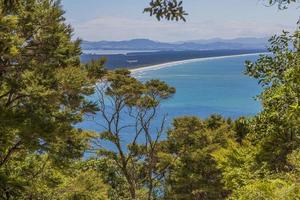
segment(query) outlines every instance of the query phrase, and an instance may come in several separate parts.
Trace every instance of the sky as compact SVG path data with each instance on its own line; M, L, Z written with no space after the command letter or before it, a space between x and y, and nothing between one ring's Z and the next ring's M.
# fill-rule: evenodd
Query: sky
M267 6L264 0L183 0L183 5L188 14L186 22L157 21L154 17L150 17L147 13L143 13L143 9L147 6L150 0L62 0L63 8L66 12L65 16L68 23L70 23L74 29L74 37L90 41L113 40L127 40L139 38L145 38L154 40L167 42L184 41L217 38L231 39L241 37L267 37L285 30L291 31L296 29L296 23L299 18L300 8L292 6L287 10L280 10L275 6L271 7Z

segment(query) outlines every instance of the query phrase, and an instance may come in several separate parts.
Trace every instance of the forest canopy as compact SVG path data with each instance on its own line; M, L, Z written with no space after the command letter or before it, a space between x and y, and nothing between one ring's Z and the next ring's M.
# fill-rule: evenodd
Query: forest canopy
M125 200L236 199L240 200L247 199L300 199L300 30L290 33L284 31L281 35L276 35L269 39L269 54L263 55L255 62L246 61L245 74L255 78L264 89L258 98L262 105L262 111L253 117L226 118L216 114L204 119L194 116L184 116L173 119L172 126L168 131L165 127L165 116L157 116L160 104L171 99L177 89L159 80L153 80L142 82L132 76L129 70L123 69L109 71L104 68L105 59L93 60L84 64L80 62L80 40L72 40L73 29L65 22L64 13L59 0L0 0L0 199L41 200ZM178 20L185 20L186 13L182 2L163 0L153 0L145 10L159 19ZM80 129L75 126L88 116L94 119L97 112L103 119L95 122L105 131L92 132ZM296 0L269 0L267 5L276 5L281 9L288 9L288 5L300 2ZM125 115L134 122L134 126L120 123L120 115ZM133 135L129 143L124 144L122 139L128 131ZM114 148L106 148L100 144L105 141L112 144ZM86 96L94 95L97 101L93 102ZM153 125L154 119L160 122Z

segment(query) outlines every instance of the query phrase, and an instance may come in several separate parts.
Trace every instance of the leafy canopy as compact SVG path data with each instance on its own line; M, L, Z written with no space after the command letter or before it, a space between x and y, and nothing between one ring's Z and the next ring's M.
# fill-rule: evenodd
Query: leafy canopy
M86 95L91 95L94 91L93 84L103 75L102 62L96 61L84 65L80 63L80 40L72 41L72 28L65 23L64 14L59 1L49 0L34 0L14 1L0 0L0 176L7 199L11 197L9 191L23 190L26 185L20 184L17 166L28 165L27 160L17 165L11 165L19 160L32 154L42 155L47 154L51 160L59 166L63 166L74 159L81 157L87 146L89 133L75 128L74 124L80 122L85 113L95 111L94 105L86 99Z

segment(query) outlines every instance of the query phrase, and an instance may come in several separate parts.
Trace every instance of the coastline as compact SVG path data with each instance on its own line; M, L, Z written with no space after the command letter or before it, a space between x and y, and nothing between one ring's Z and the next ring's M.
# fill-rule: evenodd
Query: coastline
M155 70L170 67L183 64L196 62L203 61L220 59L231 58L248 56L265 54L269 52L261 52L259 53L255 53L241 54L235 55L219 56L209 57L199 58L189 59L177 61L168 62L159 64L142 67L131 69L129 69L130 72L134 74L135 73L141 72Z

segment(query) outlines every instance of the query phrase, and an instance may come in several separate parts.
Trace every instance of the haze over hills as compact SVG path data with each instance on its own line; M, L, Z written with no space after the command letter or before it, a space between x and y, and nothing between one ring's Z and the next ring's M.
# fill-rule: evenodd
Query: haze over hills
M146 50L156 50L160 51L181 50L207 50L230 49L266 49L268 38L245 38L227 39L213 38L215 39L186 41L180 42L171 43L155 41L147 39L137 39L122 41L97 41L99 42L83 41L82 44L82 49L85 50Z

